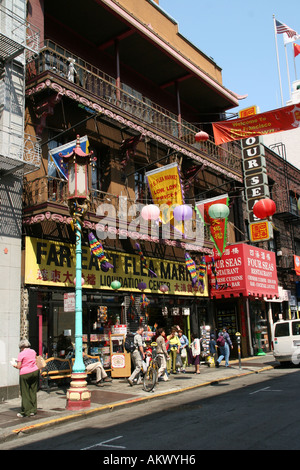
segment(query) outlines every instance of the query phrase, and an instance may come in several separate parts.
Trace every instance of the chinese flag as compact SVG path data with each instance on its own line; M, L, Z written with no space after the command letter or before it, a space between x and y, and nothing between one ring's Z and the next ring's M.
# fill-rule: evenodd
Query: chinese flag
M296 57L299 53L300 55L300 45L294 43L293 45L294 47L294 57Z

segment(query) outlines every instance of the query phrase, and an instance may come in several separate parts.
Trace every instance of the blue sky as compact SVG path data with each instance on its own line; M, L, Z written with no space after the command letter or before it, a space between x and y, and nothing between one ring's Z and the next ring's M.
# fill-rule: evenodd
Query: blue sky
M300 34L300 0L252 0L248 2L241 0L160 0L159 5L170 16L177 21L180 33L208 56L212 57L217 64L222 68L223 85L229 89L240 95L248 95L247 99L241 100L239 108L233 108L230 112L235 112L248 106L257 105L262 113L282 106L277 63L276 47L273 18L273 13L277 20L285 24ZM286 57L282 34L276 34L277 38L284 105L289 98L289 89ZM287 44L288 66L291 83L296 79L295 73L292 44ZM295 59L298 81L300 78L300 54Z

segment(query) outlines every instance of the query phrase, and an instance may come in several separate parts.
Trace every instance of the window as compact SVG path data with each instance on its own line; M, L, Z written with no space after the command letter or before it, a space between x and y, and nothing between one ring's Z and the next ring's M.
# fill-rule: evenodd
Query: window
M277 324L275 328L275 332L274 336L277 337L282 337L289 336L289 324L288 322L285 322Z
M294 321L296 322L292 322L292 335L297 336L295 335L300 335L300 321Z
M300 241L299 239L295 239L294 241L295 245L295 254L299 256L300 254Z
M294 193L290 193L290 209L291 213L298 215L299 214L298 207L298 196Z
M142 203L145 203L144 198L145 200L145 176L143 171L138 171L137 167L136 169L135 178L135 197L136 201L138 201Z

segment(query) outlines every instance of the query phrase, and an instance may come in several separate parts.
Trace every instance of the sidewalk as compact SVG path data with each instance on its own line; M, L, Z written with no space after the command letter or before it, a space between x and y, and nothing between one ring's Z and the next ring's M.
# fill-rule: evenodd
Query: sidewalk
M226 368L222 365L218 368L211 368L205 365L200 366L201 375L194 374L194 367L190 366L185 374L181 373L175 375L171 374L169 382L159 382L153 392L145 392L140 384L130 387L125 378L113 379L112 383L107 383L101 388L89 383L88 387L91 392L91 407L82 411L69 411L65 409L66 403L66 388L52 387L49 391L41 389L38 393L38 412L34 417L18 418L17 414L20 410L21 398L12 399L0 404L0 443L16 438L23 433L37 432L51 426L59 425L68 422L85 418L94 414L109 411L159 397L166 397L173 394L219 382L224 381L274 368L276 362L270 352L265 356L259 356L242 359L241 369L237 360L230 361L230 367Z

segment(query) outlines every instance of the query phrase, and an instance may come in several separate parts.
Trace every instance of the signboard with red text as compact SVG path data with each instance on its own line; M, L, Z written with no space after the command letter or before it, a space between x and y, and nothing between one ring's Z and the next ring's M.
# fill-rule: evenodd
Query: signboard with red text
M218 259L216 249L215 252L215 264L217 269L217 273L216 277L211 273L210 265L208 268L208 272L210 288L210 297L221 298L236 297L241 295L244 296L264 297L269 298L278 297L278 284L275 253L245 244L232 245L227 246L221 259ZM216 288L216 278L217 276L217 284L218 288Z

